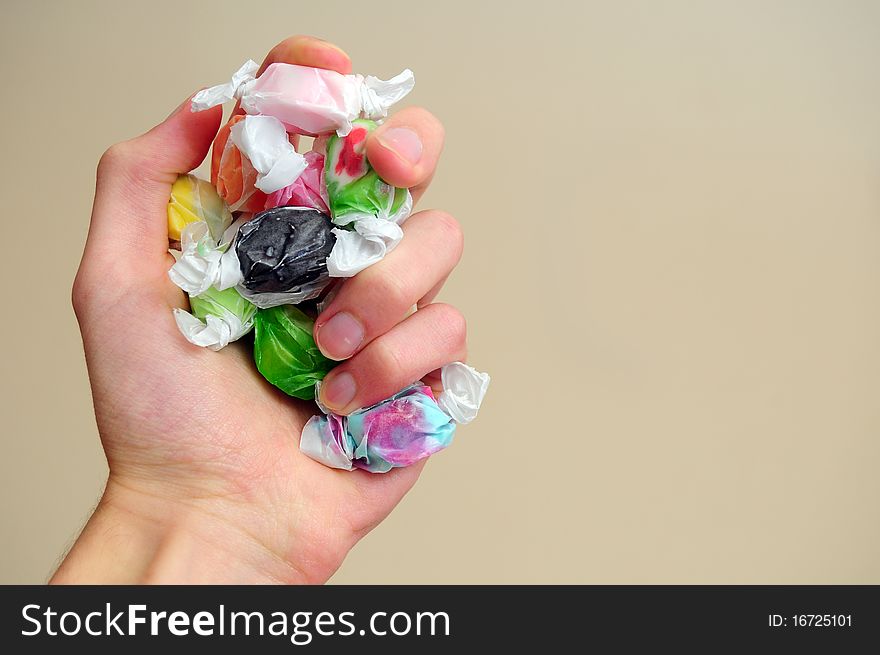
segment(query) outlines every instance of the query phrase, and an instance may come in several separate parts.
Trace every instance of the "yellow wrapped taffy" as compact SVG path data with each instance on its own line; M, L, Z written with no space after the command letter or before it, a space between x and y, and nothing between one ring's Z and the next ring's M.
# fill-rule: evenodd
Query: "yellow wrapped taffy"
M179 176L172 187L170 200L167 208L169 240L180 241L182 231L186 225L198 221L205 221L212 237L218 242L224 231L232 222L231 212L212 184L191 174Z

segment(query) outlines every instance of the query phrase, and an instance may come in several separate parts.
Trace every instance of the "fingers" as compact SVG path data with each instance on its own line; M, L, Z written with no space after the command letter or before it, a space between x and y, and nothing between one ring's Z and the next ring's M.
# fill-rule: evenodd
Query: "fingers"
M140 137L111 146L102 157L98 165L95 198L83 266L93 265L102 268L105 275L110 267L117 270L136 268L156 271L165 264L168 244L166 210L171 187L178 174L190 171L203 160L218 129L222 113L219 107L204 112L192 113L189 98L163 122Z
M462 231L453 217L438 211L424 211L413 215L404 225L405 236L399 245L380 262L366 269L354 277L345 281L328 306L316 320L315 339L322 352L331 359L340 360L348 358L401 321L414 304L436 289L438 282L444 279L459 261L463 248Z
M332 370L325 378L320 388L321 402L337 414L347 414L359 408L368 406L387 398L426 374L452 361L463 361L466 355L466 324L462 315L453 307L443 304L432 304L418 311L387 333L374 340L353 358Z
M366 149L369 161L381 178L396 187L409 188L416 203L428 186L435 171L444 143L444 128L438 119L425 109L417 107L409 107L399 111L373 132L367 142Z

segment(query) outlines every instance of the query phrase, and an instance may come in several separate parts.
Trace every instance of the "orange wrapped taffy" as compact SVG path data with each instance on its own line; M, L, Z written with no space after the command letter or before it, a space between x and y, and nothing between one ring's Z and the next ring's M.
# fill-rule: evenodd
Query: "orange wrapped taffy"
M226 202L232 211L259 212L265 208L267 195L255 187L258 174L248 159L244 157L229 137L232 126L245 119L245 115L235 115L222 127L215 138L213 146L211 170L211 180L220 195Z
M324 157L320 152L312 151L300 156L289 143L290 137L276 118L258 116L235 116L216 136L212 158L212 179L221 197L225 199L233 211L241 211L254 213L286 205L314 208L323 213L329 213L327 195L324 183Z

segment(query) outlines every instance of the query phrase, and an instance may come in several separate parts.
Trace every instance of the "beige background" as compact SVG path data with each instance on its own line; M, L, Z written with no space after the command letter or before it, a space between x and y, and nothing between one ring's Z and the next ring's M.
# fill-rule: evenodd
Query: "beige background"
M43 582L97 499L105 474L69 291L86 233L96 161L108 145L150 128L197 87L224 80L246 57L258 58L289 33L315 33L346 47L360 72L388 76L408 65L419 79L410 101L430 107L445 123L449 138L441 169L424 205L449 209L465 225L467 255L442 296L469 316L471 360L495 379L479 422L460 431L455 447L431 461L421 482L391 517L355 549L333 581L407 583L738 583L880 583L880 114L880 2L360 2L188 2L1 3L2 153L0 168L6 244L2 257L4 367L0 451L0 582Z

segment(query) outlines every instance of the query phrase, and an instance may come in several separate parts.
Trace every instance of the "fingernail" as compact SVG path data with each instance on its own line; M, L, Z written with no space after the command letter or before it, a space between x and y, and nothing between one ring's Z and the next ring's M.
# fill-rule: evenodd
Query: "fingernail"
M345 359L351 356L361 344L365 335L364 328L358 320L346 312L339 312L317 330L316 339L320 349L329 359L340 360Z
M344 409L351 403L355 396L356 392L356 384L352 374L345 372L328 375L325 379L320 388L321 399L323 404L328 408L335 411Z
M391 127L381 132L378 136L379 142L385 147L392 150L400 157L412 165L416 165L421 158L423 149L422 144L418 135L415 131L405 127Z

